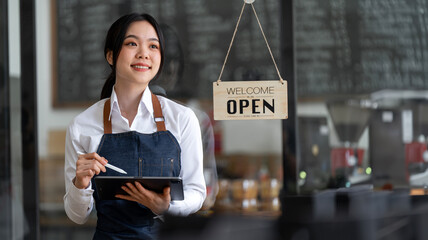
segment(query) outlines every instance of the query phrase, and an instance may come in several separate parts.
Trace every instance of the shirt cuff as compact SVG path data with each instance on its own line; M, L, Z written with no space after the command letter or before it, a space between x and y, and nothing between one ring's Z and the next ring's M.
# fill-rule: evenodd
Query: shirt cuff
M69 197L70 197L75 201L77 201L83 204L89 205L91 203L94 190L93 191L92 186L91 181L88 187L84 189L80 189L75 186L74 183L71 183L71 185L69 189Z

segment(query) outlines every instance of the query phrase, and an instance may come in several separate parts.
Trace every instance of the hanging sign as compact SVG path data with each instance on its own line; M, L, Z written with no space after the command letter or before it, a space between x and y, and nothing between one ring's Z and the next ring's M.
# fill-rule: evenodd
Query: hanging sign
M214 82L213 85L213 94L214 98L213 102L214 108L214 120L240 120L263 119L284 119L288 118L287 99L287 82L285 81L281 82L276 80L274 81L221 81L220 83Z
M260 119L284 119L288 118L287 91L287 82L283 80L280 74L274 58L253 5L254 0L245 0L233 34L218 80L213 83L213 108L215 120L237 120ZM224 82L220 80L228 57L246 4L251 5L261 31L279 77L279 80L273 81L232 81Z

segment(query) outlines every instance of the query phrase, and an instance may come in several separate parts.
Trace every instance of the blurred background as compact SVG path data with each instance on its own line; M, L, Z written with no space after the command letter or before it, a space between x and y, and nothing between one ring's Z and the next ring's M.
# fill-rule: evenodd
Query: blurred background
M243 0L182 0L127 0L48 0L28 1L0 0L1 17L0 22L0 117L0 200L0 235L2 239L90 239L94 231L97 216L94 211L87 223L79 226L67 218L63 209L64 183L64 148L66 127L74 117L99 99L101 88L110 70L103 56L104 37L109 27L120 15L132 12L146 12L158 19L166 39L165 64L161 77L149 85L152 90L190 107L194 110L200 122L204 146L204 171L208 196L201 211L185 220L202 228L209 226L205 236L240 218L248 231L246 239L259 238L266 232L281 232L279 225L288 223L280 220L297 219L296 215L319 216L316 209L306 215L300 207L306 200L293 197L311 196L309 205L324 204L341 199L354 199L355 192L397 193L406 204L415 196L425 196L428 183L428 4L428 0L358 1L333 0L326 2L319 0L292 1L256 0L254 5L283 78L288 81L289 119L283 120L214 121L212 107L212 82L217 80L242 6ZM226 81L265 80L279 80L251 7L246 6L222 79ZM374 235L358 235L365 240L374 236L388 236L387 231L375 231L380 226L389 226L390 222L383 224L371 222L358 229L374 229ZM362 202L347 200L346 216L359 211ZM324 208L337 210L320 214L323 220L340 215L336 205L328 205ZM296 232L295 239L309 239L314 229ZM407 231L411 223L404 223L405 236L415 237ZM398 214L413 213L411 205ZM214 224L209 219L221 219L223 224ZM171 232L174 224L165 224ZM374 217L383 217L386 210ZM224 220L223 215L235 217ZM180 222L171 217L171 223Z

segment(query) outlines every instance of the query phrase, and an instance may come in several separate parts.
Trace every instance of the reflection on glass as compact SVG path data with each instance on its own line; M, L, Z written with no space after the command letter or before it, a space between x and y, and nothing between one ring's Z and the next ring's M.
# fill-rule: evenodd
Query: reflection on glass
M282 185L281 149L275 151L279 154L266 153L270 150L256 150L257 154L251 153L256 149L263 149L263 145L252 144L254 134L246 138L241 131L250 132L264 124L269 124L268 120L261 123L253 122L234 127L227 127L235 123L214 121L212 115L212 101L207 99L206 96L199 98L193 97L198 95L198 91L192 86L186 85L182 79L185 69L183 48L179 38L179 33L167 24L161 24L166 43L164 68L159 79L151 83L151 89L157 94L164 95L182 103L193 109L200 122L204 151L204 173L207 186L207 198L204 203L202 210L205 214L215 212L254 212L261 211L279 213L279 191ZM266 139L270 141L277 141L276 146L280 145L280 141L273 136L269 136L269 132L257 131L261 134L260 139ZM280 124L271 124L273 131L280 132ZM240 143L247 143L248 145L242 147ZM256 147L251 149L251 145Z
M299 126L300 160L298 172L298 183L301 193L309 193L318 189L323 189L328 186L330 175L331 177L330 158L330 132L326 117L302 116L298 118Z
M428 154L427 147L428 125L428 92L424 91L385 91L376 92L372 94L372 98L378 105L372 120L371 137L372 147L374 183L377 188L392 188L409 187L422 189L428 186ZM423 189L421 194L425 194Z
M340 100L328 101L327 106L333 125L340 142L338 146L333 146L331 153L331 172L333 181L331 187L349 187L352 185L367 181L369 177L364 170L368 163L363 163L364 157L365 149L357 146L363 132L366 128L370 118L372 105L370 101L362 99L342 99Z

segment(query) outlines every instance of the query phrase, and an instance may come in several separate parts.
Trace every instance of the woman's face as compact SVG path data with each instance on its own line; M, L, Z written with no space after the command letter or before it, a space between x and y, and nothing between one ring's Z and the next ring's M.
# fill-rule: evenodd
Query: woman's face
M116 83L119 84L127 83L134 84L132 83L143 84L144 88L145 88L158 72L161 61L161 54L159 38L153 26L147 21L138 21L131 23L125 35L124 41L116 63ZM108 63L113 64L111 53L108 53Z

